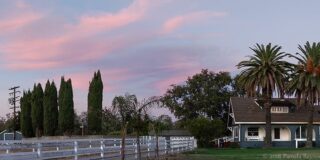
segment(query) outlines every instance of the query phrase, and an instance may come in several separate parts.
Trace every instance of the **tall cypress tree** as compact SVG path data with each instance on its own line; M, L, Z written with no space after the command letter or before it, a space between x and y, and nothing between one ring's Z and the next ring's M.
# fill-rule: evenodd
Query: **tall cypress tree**
M31 109L31 95L32 97L30 90L28 91L23 93L23 95L20 100L20 105L21 111L20 116L20 125L21 131L24 137L33 137L34 135L33 129L32 126Z
M59 93L59 128L61 132L65 134L69 134L73 132L74 124L74 105L73 98L72 83L70 78L67 82L66 82L62 76L61 81L61 83Z
M62 75L60 85L58 98L59 114L58 122L59 130L62 133L64 133L65 115L64 113L65 111L64 98L66 85L65 85L66 83L64 78Z
M44 95L44 99L43 103L44 109L44 131L44 135L50 136L54 136L56 134L58 127L58 109L57 94L57 90L55 85L53 81L50 85L49 79L46 84Z
M90 83L88 97L88 129L91 134L97 134L101 132L102 118L102 109L103 89L103 84L100 71L98 70L97 74L96 71L92 80Z
M54 82L55 81L52 81L51 86L51 90L52 100L51 98L52 103L52 107L53 119L52 117L53 121L53 124L55 132L57 132L58 128L58 113L59 115L58 110L58 95L56 86Z
M43 128L43 90L41 84L39 83L40 84L35 84L33 90L31 97L31 114L33 131L37 137L38 137L42 136Z

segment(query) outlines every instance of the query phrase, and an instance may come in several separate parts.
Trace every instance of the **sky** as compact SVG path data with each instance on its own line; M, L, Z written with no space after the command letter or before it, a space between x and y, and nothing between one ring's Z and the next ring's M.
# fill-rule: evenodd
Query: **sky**
M136 94L139 99L162 95L173 84L181 84L190 76L201 71L203 67L215 72L227 71L234 75L240 71L234 66L253 52L248 48L258 43L271 43L283 46L283 52L296 53L298 44L303 44L307 41L319 41L320 26L319 19L320 12L319 7L320 1L312 0L308 1L294 0L243 0L239 1L223 0L67 0L0 0L0 116L4 116L10 112L8 103L9 93L9 88L13 86L21 86L21 91L31 89L34 83L40 83L44 85L47 80L54 80L58 88L60 83L60 77L71 78L73 85L75 109L78 113L86 111L89 82L93 76L94 71L100 69L104 85L104 94L103 107L109 107L113 97L127 93ZM169 110L155 110L153 114L169 114Z

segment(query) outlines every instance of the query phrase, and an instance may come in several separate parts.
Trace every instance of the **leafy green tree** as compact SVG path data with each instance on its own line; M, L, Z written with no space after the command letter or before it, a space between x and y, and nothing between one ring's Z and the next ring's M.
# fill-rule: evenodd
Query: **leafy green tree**
M231 94L230 84L231 86L231 78L228 72L221 72L217 73L211 72L205 69L199 73L193 76L188 78L185 84L181 85L172 85L172 88L168 89L162 99L165 106L167 106L174 114L178 118L182 121L185 121L189 119L193 119L198 117L204 115L211 118L221 118L226 121L227 116L225 116L226 111L227 112L229 100Z
M282 98L284 95L285 85L284 81L288 75L288 71L291 70L292 66L291 64L283 59L289 55L281 51L281 47L277 45L273 46L270 42L267 46L256 44L255 48L250 48L254 53L254 55L250 56L248 60L242 61L238 64L238 68L243 68L239 75L240 76L239 81L242 86L250 96L256 96L255 93L262 93L263 98L264 102L264 108L266 115L266 130L265 147L271 147L271 114L270 110L271 106L271 100L273 93L277 91L277 92Z
M28 92L24 92L23 95L20 100L20 106L21 110L20 119L21 131L24 137L33 137L34 135L32 126L31 109L31 97L32 95L30 91L26 91Z
M20 130L20 125L21 127L20 122L20 111L17 111L16 114L16 123L14 123L14 118L13 114L8 113L7 115L6 113L6 117L5 128L9 131L13 131L13 130L17 131Z
M46 84L44 95L43 105L44 109L44 118L43 122L44 130L44 135L49 136L54 136L56 133L58 129L58 111L57 94L57 90L55 85L53 81L50 85L49 79Z
M203 117L198 117L198 118L191 120L188 121L188 126L187 124L188 129L191 133L197 140L199 148L200 147L210 147L210 141L223 135L225 126L223 121L215 119L213 120Z
M2 131L6 129L6 119L4 117L0 117L0 131Z
M289 85L288 89L290 93L295 93L298 98L299 104L300 106L300 99L303 98L306 102L309 113L308 117L307 136L307 140L306 147L311 148L312 146L313 121L313 119L315 108L314 104L320 97L319 93L320 89L320 43L314 43L310 44L308 41L304 46L299 45L299 49L301 53L297 53L297 56L291 55L293 57L298 61L298 64L294 65L294 69L290 79Z
M42 87L40 83L36 84L38 85L35 84L32 92L31 101L32 110L31 111L32 124L33 130L36 136L38 137L42 136L43 128L43 91Z
M78 115L75 111L74 116L75 114L74 123L74 134L79 135L83 135L81 134L85 135L86 134L87 122L87 112L83 112Z
M121 135L122 139L121 144L121 159L124 160L125 158L125 142L127 131L128 126L129 122L132 118L132 115L135 110L135 105L138 103L135 95L127 94L123 95L125 96L117 96L113 98L112 104L113 112L117 114L120 118L121 124Z
M88 129L91 134L97 134L101 132L102 122L102 110L103 90L103 84L101 76L99 69L97 73L95 72L92 80L90 83L88 97Z
M61 81L59 93L59 127L60 131L64 134L70 135L73 131L74 127L74 105L73 98L72 83L70 78L68 81L63 80L65 79L62 76Z
M232 96L240 97L244 97L246 94L246 92L243 86L243 85L240 84L240 77L241 76L237 75L232 79L231 87L232 85L232 92L233 90Z
M102 133L106 134L107 135L111 133L116 132L120 130L121 130L121 123L119 118L116 114L112 112L112 110L108 108L104 108L102 114Z

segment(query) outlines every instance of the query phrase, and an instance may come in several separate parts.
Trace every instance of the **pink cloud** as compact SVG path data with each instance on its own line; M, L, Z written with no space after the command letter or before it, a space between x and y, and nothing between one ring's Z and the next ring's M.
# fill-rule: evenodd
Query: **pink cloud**
M39 20L42 16L41 14L33 12L27 12L25 13L12 16L10 16L10 18L5 19L1 19L0 22L0 34L2 34L12 32L18 29L26 26L37 20Z
M159 80L153 83L152 87L153 87L161 94L165 93L166 91L171 85L176 84L180 84L185 81L186 81L188 77L193 75L201 70L202 66L201 65L194 57L190 57L176 54L178 55L172 55L172 61L167 64L163 67L161 68L166 68L175 73L171 75L164 79Z
M102 13L98 15L86 15L81 17L78 24L70 26L72 30L77 34L74 35L78 35L78 32L83 34L94 33L104 30L110 30L125 26L129 24L137 21L141 19L145 14L145 13L150 5L151 2L146 0L137 0L132 3L132 4L116 13Z
M221 12L203 11L197 11L199 12L194 12L179 16L174 17L166 21L163 26L163 33L169 33L184 25L188 25L196 23L200 21L207 20L211 20L209 19L214 18L225 17L227 14L225 12Z
M189 76L191 76L196 73L200 71L201 70L195 69L191 70L190 70L184 73L180 73L179 75L175 75L171 77L164 79L158 81L153 84L153 86L159 93L160 94L164 94L170 86L175 84L178 85L186 81Z
M22 39L18 36L14 37L0 45L0 49L8 63L5 65L10 69L22 70L31 69L42 69L59 67L63 67L72 64L78 64L86 61L98 59L105 55L113 52L118 49L125 48L137 42L144 37L135 37L129 38L124 35L109 37L104 37L100 38L94 37L100 33L108 33L108 31L115 30L141 20L149 8L155 4L147 0L136 0L126 8L114 13L102 13L94 15L84 15L80 17L78 22L74 24L70 24L60 25L63 27L63 31L57 35L52 37L40 37L32 36ZM27 35L37 34L37 30L31 30L32 33ZM18 21L11 24L23 23Z
M21 9L25 9L30 7L30 5L23 1L20 1L20 0L16 2L15 5L17 8Z
M104 91L107 92L116 91L119 86L113 84L112 82L124 80L128 79L131 75L127 69L124 69L118 68L116 69L107 69L101 70L101 73L102 79L104 83ZM71 78L74 89L78 89L84 91L88 91L89 85L89 83L92 79L94 71L84 71L86 72L81 72L68 74L64 75L65 79ZM57 82L61 82L60 81L61 76L56 76L56 78L54 78Z

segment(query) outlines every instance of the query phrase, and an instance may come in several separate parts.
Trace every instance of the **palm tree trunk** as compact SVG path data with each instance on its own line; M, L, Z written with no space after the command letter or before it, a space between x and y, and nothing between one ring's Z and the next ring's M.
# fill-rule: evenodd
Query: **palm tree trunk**
M159 138L157 133L156 135L156 159L158 160L159 158L159 139L158 141Z
M264 147L266 148L270 148L272 147L271 136L271 93L269 91L269 85L267 85L265 98L265 102L264 104L266 120L265 132L266 134L265 139L265 143Z
M122 129L122 134L121 149L121 160L125 160L125 143L126 135L127 125L126 123Z
M312 142L313 134L312 136L313 132L313 123L314 107L313 94L311 94L312 98L310 100L312 101L307 104L309 104L308 107L309 115L308 119L307 132L307 137L306 148L311 148L313 147Z
M270 104L269 100L263 105L265 106L266 116L266 125L265 129L266 133L265 142L265 146L263 147L268 148L272 147L271 142L271 111L270 113L271 107L271 102Z
M141 153L140 140L140 134L138 130L136 136L137 148L138 156L138 160L141 160Z

